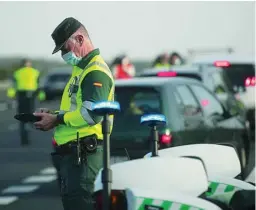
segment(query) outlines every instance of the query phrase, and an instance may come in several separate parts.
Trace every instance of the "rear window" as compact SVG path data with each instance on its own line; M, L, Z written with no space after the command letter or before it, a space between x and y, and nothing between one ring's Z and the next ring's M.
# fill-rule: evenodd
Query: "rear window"
M120 103L121 111L120 113L115 114L114 123L113 134L117 132L138 131L140 132L143 131L149 132L149 128L140 125L140 119L142 115L152 113L161 113L162 109L161 108L161 102L160 94L158 91L151 87L146 88L142 87L116 87L115 94L115 100Z
M227 67L223 67L224 71L225 69L226 74L230 81L233 87L238 86L238 87L245 86L245 80L249 77L254 77L255 75L255 66L251 64L231 64L231 65Z

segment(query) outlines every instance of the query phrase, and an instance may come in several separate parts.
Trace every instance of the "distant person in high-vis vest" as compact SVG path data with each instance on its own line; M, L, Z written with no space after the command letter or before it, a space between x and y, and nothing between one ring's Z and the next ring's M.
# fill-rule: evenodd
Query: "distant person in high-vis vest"
M101 101L114 101L114 80L111 71L100 54L99 49L95 49L86 29L79 21L73 18L65 18L52 33L52 37L55 42L56 46L53 53L60 51L63 59L69 64L73 66L72 75L64 90L59 111L52 111L46 108L40 108L41 113L36 112L35 115L43 117L41 121L34 123L36 128L45 131L55 128L54 134L55 152L51 154L58 160L57 169L60 176L60 189L64 210L89 210L93 209L93 202L92 195L94 188L94 183L96 176L103 165L103 146L102 121L102 117L94 114L91 110L94 103ZM77 148L77 134L78 132L81 149ZM113 116L111 116L111 121L113 126ZM78 150L81 152L79 156Z
M43 100L45 99L45 95L43 91L39 89L39 84L40 72L36 69L32 67L32 62L28 59L24 59L21 63L21 67L14 72L12 78L13 82L12 87L8 88L7 92L7 96L12 99L16 98L17 102L17 112L20 113L32 113L34 110L36 96L39 100Z
M13 75L13 87L16 92L16 96L17 102L18 113L33 113L35 105L35 98L37 94L37 92L39 88L39 80L40 72L36 69L32 67L32 64L30 60L26 59L25 58L22 62L22 67L15 71Z

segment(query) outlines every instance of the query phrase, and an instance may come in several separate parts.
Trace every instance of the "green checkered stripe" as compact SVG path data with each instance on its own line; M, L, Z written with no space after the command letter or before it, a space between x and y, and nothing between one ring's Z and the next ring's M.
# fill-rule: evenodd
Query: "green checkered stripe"
M147 205L153 206L156 207L160 207L164 210L204 210L204 209L196 207L197 206L186 205L186 204L170 201L164 200L150 199L152 198L137 197L136 210L145 210Z
M210 196L214 195L219 194L227 193L239 190L241 188L234 187L236 186L229 185L222 183L213 182L209 182L209 187L211 190L210 192L206 192L206 196Z

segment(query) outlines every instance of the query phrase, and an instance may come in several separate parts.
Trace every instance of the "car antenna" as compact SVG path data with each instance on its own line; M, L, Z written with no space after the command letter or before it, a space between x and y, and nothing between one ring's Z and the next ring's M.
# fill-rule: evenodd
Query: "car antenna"
M166 118L164 115L160 114L146 114L141 117L141 122L139 122L143 125L146 125L150 127L151 127L151 135L150 135L152 147L152 157L154 157L158 156L158 147L159 137L158 133L157 126L165 125L166 123Z
M92 109L92 111L98 115L103 116L102 126L103 142L103 162L102 179L101 177L103 188L103 210L110 210L111 203L110 200L111 191L112 175L112 171L110 167L110 142L111 124L109 119L111 114L112 115L120 111L120 105L118 102L110 101L104 101L93 104Z

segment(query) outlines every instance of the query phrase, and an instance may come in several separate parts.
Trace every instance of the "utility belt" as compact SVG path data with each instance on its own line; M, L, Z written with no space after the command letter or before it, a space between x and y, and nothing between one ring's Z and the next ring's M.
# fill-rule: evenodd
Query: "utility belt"
M87 155L87 154L91 154L96 152L98 146L103 145L103 140L98 140L96 137L96 135L91 135L93 136L82 137L81 139L77 138L77 140L73 140L69 142L62 145L55 145L54 148L56 154L63 156L67 155L74 154L77 156L77 165L80 165L82 161L84 161Z

